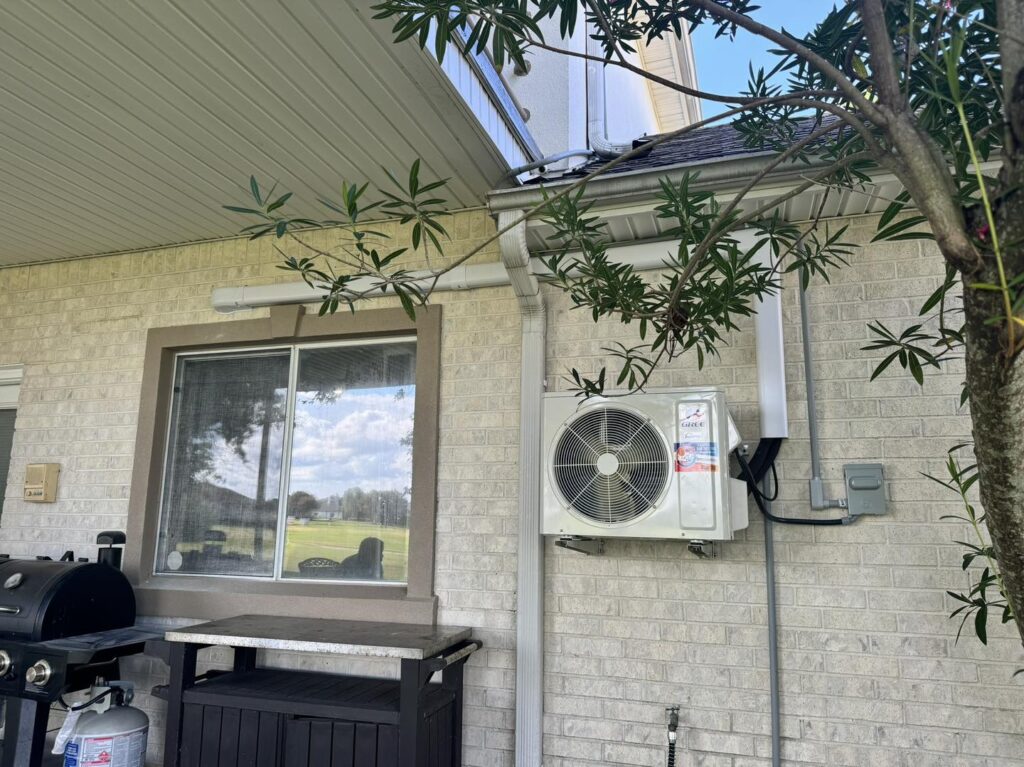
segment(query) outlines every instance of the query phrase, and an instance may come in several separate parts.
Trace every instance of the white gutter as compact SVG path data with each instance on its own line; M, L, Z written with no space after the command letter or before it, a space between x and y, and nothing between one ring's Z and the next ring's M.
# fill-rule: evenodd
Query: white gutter
M311 286L302 281L259 286L245 286L213 289L212 306L218 312L225 313L277 305L315 303L321 302L327 294L327 289ZM462 265L442 275L437 281L434 291L449 291L512 285L516 284L503 263ZM678 246L678 241L666 241L662 243L629 244L609 248L609 253L614 260L632 265L637 270L661 268ZM373 277L354 279L347 287L356 292L379 290L382 283ZM534 259L522 267L532 276L544 278L551 276L551 272L539 261ZM429 288L433 278L423 271L423 277L414 283L424 289ZM523 233L525 249L525 223Z
M517 596L515 759L516 767L541 767L543 760L543 659L544 637L544 542L541 534L542 488L541 432L546 354L546 310L538 281L534 273L526 239L526 225L523 221L502 235L499 241L501 257L520 305L522 329L521 351L519 470L519 502ZM498 226L502 229L523 216L520 211L506 211L498 216Z
M295 282L258 286L248 286L214 289L212 296L213 309L221 313L231 313L235 311L286 304L320 303L329 292L323 288L311 286L304 282ZM440 276L433 290L447 291L509 285L509 276L501 263L462 265ZM381 282L371 277L353 279L347 286L348 290L358 293L380 290ZM413 283L423 289L428 289L433 281L431 273L424 271L418 274L422 278Z

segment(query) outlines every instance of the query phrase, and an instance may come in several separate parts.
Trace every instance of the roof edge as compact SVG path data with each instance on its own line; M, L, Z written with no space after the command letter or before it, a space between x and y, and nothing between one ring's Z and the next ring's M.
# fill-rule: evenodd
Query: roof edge
M650 198L659 191L662 179L678 180L686 173L700 172L700 176L691 187L698 190L730 191L739 188L763 170L776 155L773 151L690 163L624 172L597 177L586 184L582 200L606 203L625 204ZM569 178L529 187L493 190L487 194L487 206L493 216L506 210L521 210L531 208L541 203L548 196L580 182L581 178ZM787 162L765 175L758 187L803 178L808 171L828 166L827 162L821 160L809 162Z

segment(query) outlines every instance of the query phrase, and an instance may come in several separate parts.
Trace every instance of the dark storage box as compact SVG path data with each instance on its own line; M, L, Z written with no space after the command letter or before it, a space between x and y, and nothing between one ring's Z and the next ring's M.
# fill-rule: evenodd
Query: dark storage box
M464 664L481 645L468 628L246 615L167 632L170 679L162 693L168 700L164 767L460 767ZM398 680L257 667L257 649L399 659ZM197 676L198 651L216 645L233 648L233 671Z
M374 767L398 767L400 683L396 680L342 676L277 669L258 669L215 677L184 691L180 767ZM454 767L454 692L436 684L427 684L420 713L427 733L428 751L422 764L426 767Z

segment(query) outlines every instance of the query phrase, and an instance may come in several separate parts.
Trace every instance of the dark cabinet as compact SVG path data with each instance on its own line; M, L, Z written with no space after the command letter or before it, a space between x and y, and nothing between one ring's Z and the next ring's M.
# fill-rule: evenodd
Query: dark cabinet
M256 669L217 676L184 691L180 754L181 767L398 767L401 715L400 681L273 669ZM413 715L424 730L424 747L417 763L427 767L456 767L454 745L457 739L454 710L456 689L428 682L423 691L422 704Z

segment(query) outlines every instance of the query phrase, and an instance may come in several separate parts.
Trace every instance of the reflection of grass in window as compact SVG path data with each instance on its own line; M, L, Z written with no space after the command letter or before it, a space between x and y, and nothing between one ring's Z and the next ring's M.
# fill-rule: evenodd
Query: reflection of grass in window
M338 561L355 554L361 541L367 537L378 537L384 542L384 580L405 582L407 570L408 530L400 527L381 527L367 523L336 520L332 521L311 521L307 524L289 523L286 538L284 572L294 575L298 574L298 562L311 557L324 557Z
M298 562L311 557L325 557L340 562L347 557L356 554L360 543L365 537L378 537L384 542L384 581L405 582L407 577L408 529L399 527L382 527L369 523L338 520L327 521L316 520L304 525L293 522L288 523L286 536L284 573L294 576L298 576ZM234 553L253 556L252 530L248 527L217 526L213 529L222 530L227 537L222 550L226 553ZM178 545L178 551L203 549L201 543ZM272 547L273 532L268 530L267 545Z

